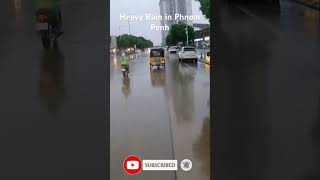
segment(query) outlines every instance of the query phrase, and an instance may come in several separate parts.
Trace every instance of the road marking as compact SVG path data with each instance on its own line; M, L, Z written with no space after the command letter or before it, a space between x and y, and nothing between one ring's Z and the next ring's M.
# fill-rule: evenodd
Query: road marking
M175 149L176 151L175 144L175 139L176 139L174 135L173 130L176 129L174 122L175 124L177 121L174 115L175 114L173 105L172 98L168 97L170 96L165 96L167 99L167 106L169 114L168 113L169 117L170 134L171 139L172 155L172 159L174 159L176 158L176 154ZM177 178L177 173L175 170L174 177L175 177L174 179L176 180ZM168 88L167 86L166 88Z
M188 68L192 70L196 73L197 73L197 70L189 65L185 63L181 63L187 66Z
M197 78L195 77L200 77L200 79L205 78L203 79L207 78L207 74L202 71L197 72L199 71L195 68L194 68L191 66L185 63L181 63L184 65L188 68L192 70L194 72L193 77ZM210 71L209 73L209 84L210 82ZM203 62L201 65L205 65ZM206 82L208 81L203 81ZM197 66L199 66L198 64Z

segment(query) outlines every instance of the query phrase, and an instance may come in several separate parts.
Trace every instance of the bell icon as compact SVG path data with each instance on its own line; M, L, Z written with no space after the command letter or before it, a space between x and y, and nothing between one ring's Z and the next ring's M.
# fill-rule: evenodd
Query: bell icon
M189 159L185 159L181 161L180 166L183 171L190 171L192 168L192 163Z

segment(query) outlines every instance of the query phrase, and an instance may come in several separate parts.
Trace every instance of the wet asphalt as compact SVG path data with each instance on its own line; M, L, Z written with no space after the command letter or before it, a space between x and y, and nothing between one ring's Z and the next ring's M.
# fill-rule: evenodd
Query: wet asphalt
M76 1L65 1L62 8L64 28L65 32L59 41L59 50L44 51L41 44L40 38L36 36L35 30L32 1L7 0L0 2L0 83L0 179L32 179L36 180L77 179L108 179L106 162L107 158L107 112L108 97L107 87L108 67L105 62L107 58L105 34L106 27L101 22L106 17L105 2L80 0ZM99 16L101 21L93 21Z
M0 1L0 35L1 39L0 50L0 160L0 178L7 179L108 179L107 169L108 135L106 131L108 105L109 61L110 66L111 138L110 150L112 179L128 179L120 166L124 157L129 154L136 154L144 158L178 159L189 158L194 162L193 171L186 173L179 171L175 174L167 172L144 172L129 179L140 177L166 179L180 178L185 179L209 179L208 143L210 119L208 106L209 82L209 71L203 63L197 66L180 64L170 56L165 70L150 71L147 61L147 56L143 55L132 61L132 68L130 76L130 91L124 87L128 87L128 83L123 81L113 57L107 58L105 34L106 27L97 18L105 17L105 2L83 0L69 1L63 5L65 32L60 42L60 51L50 52L43 51L39 39L34 32L32 4L26 1L12 0ZM267 179L310 180L320 178L319 120L320 86L319 12L309 8L286 1L281 1L280 7L242 4L224 3L219 10L221 19L217 27L219 34L216 43L220 50L216 55L212 82L214 86L213 92L214 119L214 175L216 179L245 180Z
M120 61L118 56L111 56L110 85L111 110L110 129L111 151L110 155L111 179L210 179L210 155L209 151L210 147L210 119L209 110L210 78L210 66L200 62L196 63L179 63L176 54L170 54L166 53L166 63L165 68L150 68L149 63L149 52L144 52L131 55L129 79L124 79L121 72ZM184 172L179 167L177 172L155 171L144 171L139 174L132 177L123 173L122 164L125 157L132 154L136 155L143 159L177 159L178 163L184 159L190 159L193 163L193 169L189 172Z
M303 180L320 179L319 119L320 93L320 76L319 11L288 1L280 1L280 6L253 3L233 3L229 0L229 3L221 3L219 7L216 39L217 49L212 82L214 86L213 93L213 107L215 111L213 119L214 145L214 178L219 179L238 180L242 179L247 180L265 179L280 180Z

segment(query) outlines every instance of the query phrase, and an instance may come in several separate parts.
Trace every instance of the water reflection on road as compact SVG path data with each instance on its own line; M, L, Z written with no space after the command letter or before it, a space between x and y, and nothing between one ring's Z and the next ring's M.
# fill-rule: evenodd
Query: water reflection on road
M131 91L130 86L130 78L123 78L122 83L122 92L125 97L128 98L129 95Z
M223 3L220 9L220 21L217 27L219 34L216 39L221 51L216 57L217 62L214 67L214 104L217 109L214 133L220 136L215 138L215 174L218 179L238 180L243 179L284 179L297 180L311 178L318 178L319 167L319 149L312 140L310 130L314 125L316 113L316 100L319 96L319 32L319 11L285 0L281 0L280 7L265 4Z
M209 122L210 120L208 103L209 97L209 72L204 63L192 64L179 63L176 56L172 54L166 54L166 63L165 67L155 68L157 67L150 68L149 63L149 53L136 53L130 61L130 94L120 93L117 87L122 86L128 87L127 83L123 78L119 66L119 57L111 57L111 82L110 86L111 90L111 145L111 179L125 179L122 169L120 168L123 159L126 155L135 154L139 156L143 159L176 159L180 162L183 159L188 158L193 161L193 169L187 175L180 170L176 173L172 172L144 172L132 178L136 179L164 179L168 180L179 179L189 180L194 179L205 180L209 179L208 165L210 157L208 139L210 139Z
M49 51L43 50L40 61L40 78L38 82L38 90L39 96L44 105L47 109L50 114L54 116L59 111L59 107L64 104L66 89L65 91L64 70L64 65L65 61L63 53L59 50L55 51Z

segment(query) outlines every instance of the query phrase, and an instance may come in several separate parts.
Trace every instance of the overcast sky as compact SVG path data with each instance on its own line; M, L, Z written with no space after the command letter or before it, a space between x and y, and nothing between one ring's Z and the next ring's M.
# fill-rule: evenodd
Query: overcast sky
M128 21L124 21L120 20L120 14L124 13L130 15L143 15L143 16L147 13L154 15L160 15L160 11L159 2L161 0L136 0L138 1L132 0L111 0L110 3L110 28L111 35L117 35L121 34L126 33L128 34L129 30ZM152 31L150 28L151 24L155 24L160 26L160 21L130 21L130 34L137 36L142 36L153 41L154 45L161 45L161 31ZM193 4L192 10L193 15L200 15L200 21L192 21L195 23L208 23L208 20L204 17L199 9L200 4L194 0L192 0L192 6Z

